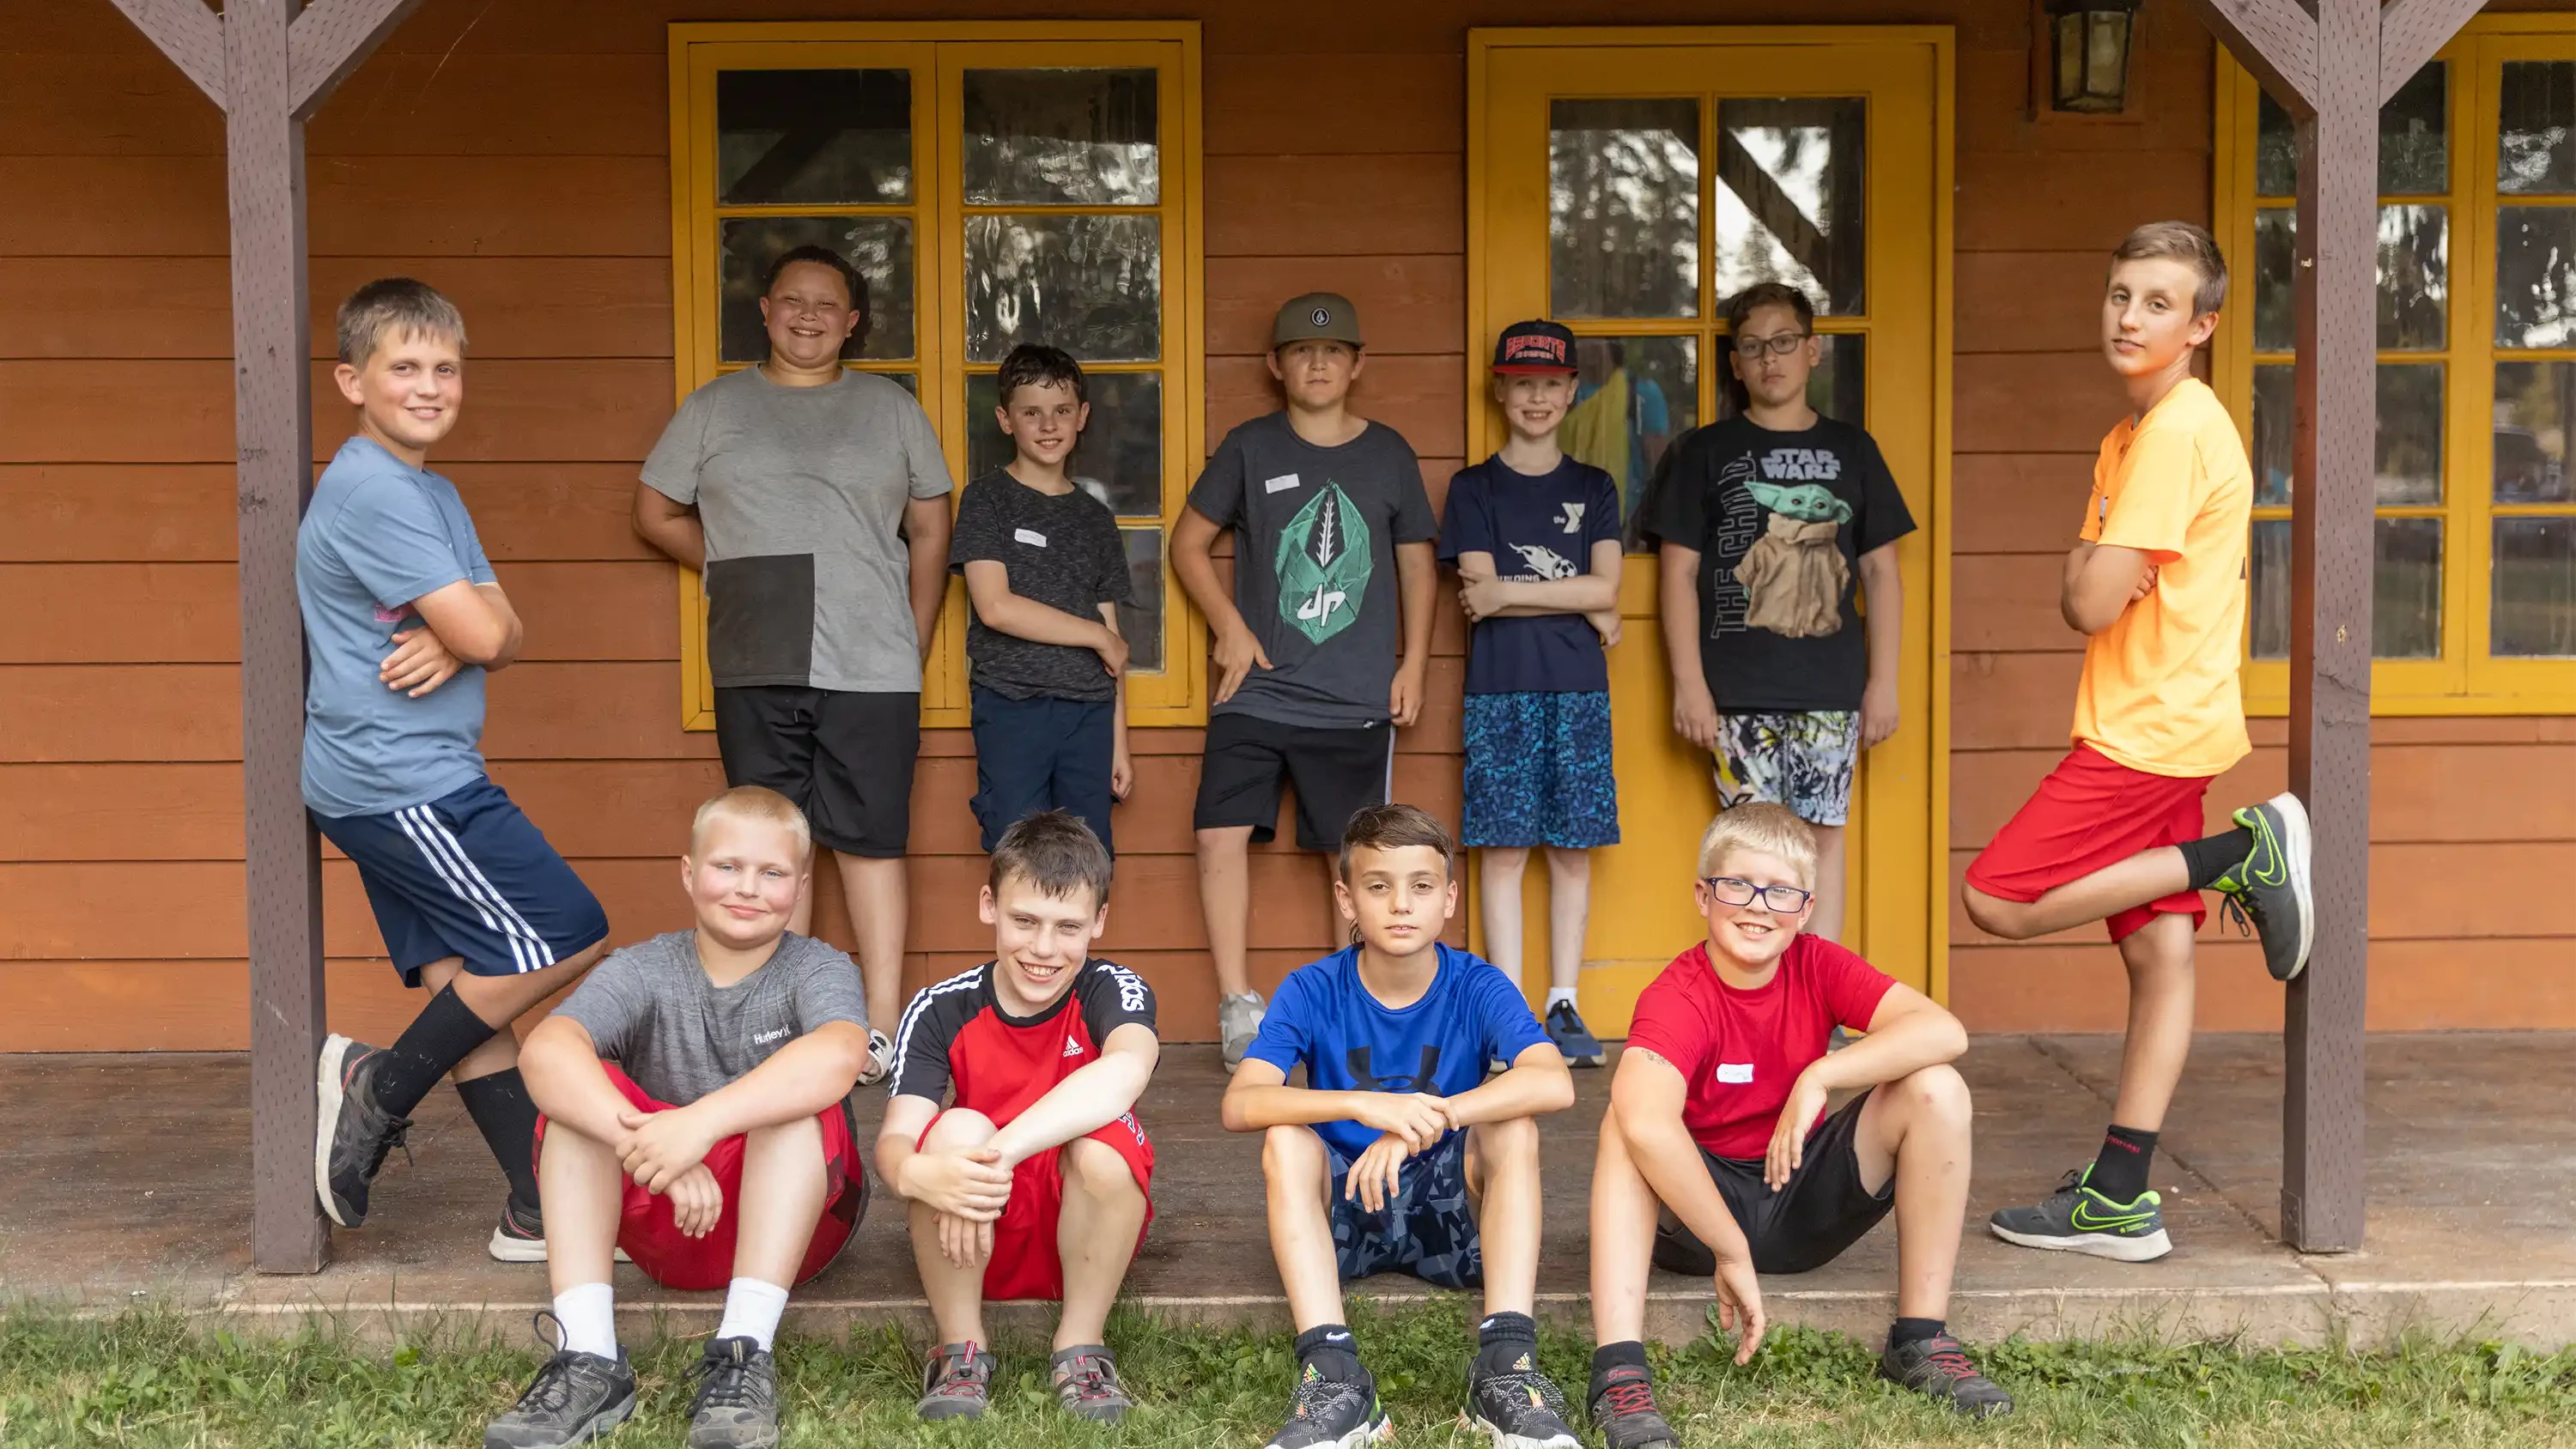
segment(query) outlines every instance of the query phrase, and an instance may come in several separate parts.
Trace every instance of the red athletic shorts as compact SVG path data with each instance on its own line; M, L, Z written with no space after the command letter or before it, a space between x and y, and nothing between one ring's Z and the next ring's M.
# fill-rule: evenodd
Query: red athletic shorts
M745 1137L737 1135L716 1142L703 1161L723 1191L723 1209L717 1225L703 1237L691 1238L679 1231L669 1198L626 1179L618 1245L654 1282L673 1289L725 1288L733 1276ZM826 1169L826 1201L796 1278L800 1284L819 1274L847 1243L864 1212L868 1180L857 1155L855 1130L845 1101L818 1112ZM614 1064L602 1062L610 1081L638 1108L649 1113L674 1109L653 1099ZM540 1116L536 1141L541 1154L546 1122Z
M994 1242L984 1281L984 1300L1061 1300L1064 1292L1063 1270L1058 1243L1058 1226L1064 1194L1061 1148L1028 1158L1015 1167L1009 1201L994 1228ZM1112 1149L1125 1160L1147 1200L1145 1225L1140 1225L1137 1244L1141 1247L1154 1214L1150 1190L1154 1159L1152 1145L1132 1112L1087 1135ZM931 1129L925 1127L915 1149Z
M2033 902L2050 890L2146 850L2198 839L2203 835L2203 801L2211 778L2158 776L2122 765L2079 742L1966 870L1967 884L1989 895L2014 902ZM2106 922L2112 941L2121 941L2160 914L2191 914L2196 930L2207 914L2200 892L2186 891L2111 916Z

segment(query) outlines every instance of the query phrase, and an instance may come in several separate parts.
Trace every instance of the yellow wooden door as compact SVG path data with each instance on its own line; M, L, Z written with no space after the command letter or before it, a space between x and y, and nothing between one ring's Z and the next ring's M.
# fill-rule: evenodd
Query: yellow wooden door
M1947 525L1951 102L1951 34L1945 27L1478 30L1470 35L1469 448L1480 457L1504 437L1482 368L1495 330L1516 318L1551 315L1578 333L1585 386L1567 433L1568 451L1613 472L1632 511L1663 447L1690 427L1729 413L1725 299L1755 281L1789 281L1815 300L1826 353L1810 395L1819 411L1867 426L1882 448L1919 527L1899 544L1905 604L1901 731L1868 755L1854 787L1844 939L1901 980L1946 994ZM1622 586L1623 639L1610 656L1622 843L1596 853L1580 1007L1602 1035L1623 1036L1639 990L1704 931L1690 892L1697 840L1716 807L1708 757L1672 734L1670 678L1657 622L1655 560L1632 553ZM1535 1001L1547 982L1546 871L1535 859L1526 885L1525 979Z

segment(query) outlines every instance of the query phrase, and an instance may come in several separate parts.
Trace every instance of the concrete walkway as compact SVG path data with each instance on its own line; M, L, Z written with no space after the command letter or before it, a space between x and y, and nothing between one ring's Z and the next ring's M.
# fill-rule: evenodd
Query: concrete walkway
M2382 1343L2409 1329L2499 1337L2552 1348L2576 1340L2576 1044L2562 1035L2375 1036L2369 1048L2371 1239L2356 1255L2303 1257L2277 1245L2280 1051L2276 1037L2215 1037L2202 1040L2154 1171L2178 1250L2159 1264L2131 1266L2007 1247L1981 1227L1992 1208L2039 1198L2097 1145L2117 1070L2116 1038L1981 1038L1962 1065L1977 1098L1977 1161L1952 1323L1970 1341L2146 1332L2169 1338L2242 1333L2257 1341ZM0 1057L0 1134L10 1170L0 1178L0 1294L103 1309L152 1299L284 1328L324 1313L371 1332L432 1317L516 1333L547 1296L542 1268L492 1263L482 1252L504 1189L452 1092L423 1104L407 1165L398 1153L377 1185L371 1226L337 1234L332 1267L314 1278L270 1277L249 1272L247 1060L237 1055ZM1158 1221L1127 1282L1130 1300L1172 1317L1284 1323L1261 1210L1257 1140L1224 1133L1213 1110L1224 1079L1212 1047L1173 1047L1140 1112L1158 1145ZM899 1215L879 1198L848 1251L790 1309L806 1331L927 1324ZM1582 1321L1591 1136L1607 1101L1608 1072L1584 1072L1578 1105L1547 1124L1547 1238L1540 1283L1543 1312ZM1894 1230L1884 1224L1841 1260L1813 1274L1765 1280L1772 1317L1877 1336L1893 1310ZM666 1293L621 1268L621 1306L678 1332L711 1327L716 1295ZM1707 1283L1658 1274L1653 1331L1675 1340L1702 1332ZM1393 1299L1426 1292L1410 1279L1378 1278L1360 1291ZM861 1092L862 1133L871 1134L881 1095ZM1037 1307L999 1315L1033 1327Z

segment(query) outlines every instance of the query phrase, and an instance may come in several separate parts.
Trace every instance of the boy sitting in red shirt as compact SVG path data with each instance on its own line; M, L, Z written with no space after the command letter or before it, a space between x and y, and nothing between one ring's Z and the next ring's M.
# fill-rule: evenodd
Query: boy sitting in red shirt
M1897 1314L1879 1372L1980 1418L2011 1411L2011 1397L1977 1372L1943 1322L1966 1204L1970 1157L1970 1096L1951 1063L1968 1045L1962 1025L1946 1010L1833 942L1801 933L1812 905L1817 843L1809 827L1784 806L1758 802L1723 811L1702 838L1695 891L1708 938L1679 956L1639 999L1600 1135L1591 1202L1591 1282L1596 1343L1589 1404L1612 1449L1673 1445L1678 1438L1656 1409L1641 1341L1649 1265L1714 1279L1722 1325L1739 1330L1738 1364L1749 1362L1765 1327L1757 1274L1806 1272L1837 1257L1894 1208L1900 1245ZM1837 1024L1867 1035L1829 1057L1828 1040ZM1828 1094L1851 1089L1861 1093L1827 1118Z
M997 931L994 961L922 990L907 1009L897 1033L890 1096L877 1144L879 1175L907 1202L915 1259L939 1333L918 1411L923 1420L982 1417L996 1364L981 1317L987 1299L1056 1299L1064 1305L1049 1368L1058 1402L1078 1418L1114 1423L1131 1407L1102 1338L1106 1318L1151 1216L1152 1147L1132 1111L1159 1060L1154 995L1142 978L1086 951L1104 928L1112 859L1079 817L1052 809L1011 824L994 848L979 913Z

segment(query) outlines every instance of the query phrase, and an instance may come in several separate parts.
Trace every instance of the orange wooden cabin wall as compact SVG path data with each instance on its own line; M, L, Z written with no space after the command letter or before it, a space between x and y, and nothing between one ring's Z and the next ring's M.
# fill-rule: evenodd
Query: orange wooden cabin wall
M108 5L0 3L0 485L0 903L0 1050L240 1048L246 1035L226 232L220 118ZM712 737L679 729L675 576L627 528L634 469L672 407L666 27L671 19L849 17L812 0L575 0L529 7L430 0L316 117L308 162L319 458L346 429L322 371L332 303L366 277L408 271L455 295L473 331L470 407L440 462L460 484L530 630L526 662L493 680L487 748L495 772L599 892L622 939L684 923L672 865L690 808L721 783ZM2120 407L2092 355L2092 310L2103 254L2133 220L2208 214L2211 44L2179 11L2149 12L2130 117L2111 123L2028 119L2029 7L2011 0L1766 2L1727 22L1949 23L1958 26L1952 866L1988 838L2060 750L2077 657L2053 610L2054 568L2083 496L2092 445ZM1315 287L1351 294L1375 342L1359 403L1414 441L1437 498L1464 448L1464 29L1468 24L1707 23L1706 4L1633 0L1589 14L1523 0L1313 1L1298 8L1092 0L1090 19L1203 11L1208 438L1272 404L1260 355L1276 300ZM2386 720L2378 730L2371 1018L2375 1027L2576 1025L2576 720ZM1117 817L1123 864L1105 950L1155 982L1172 1037L1213 1035L1188 829L1200 733L1142 730L1137 797ZM2008 947L1953 917L1952 1003L1980 1030L2117 1029L2123 997L2114 956L2090 934ZM926 738L915 803L912 982L982 960L971 748L963 731ZM415 1009L387 968L351 868L325 862L333 1025L383 1034ZM1255 971L1269 980L1332 945L1321 861L1273 847L1255 856ZM1399 740L1398 793L1456 818L1461 634L1445 594L1429 709ZM2276 1025L2281 1001L2248 948L2212 934L2200 1012L2213 1028ZM2212 798L2269 794L2285 774L2280 724L2261 723L2258 752ZM826 881L820 921L837 934L837 891ZM948 2L948 17L1013 8Z

